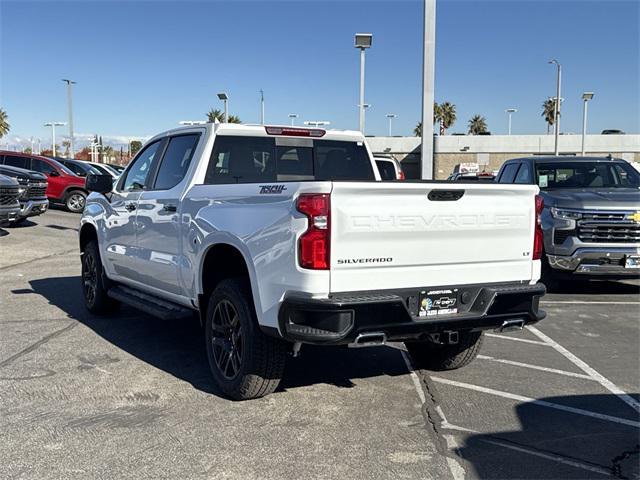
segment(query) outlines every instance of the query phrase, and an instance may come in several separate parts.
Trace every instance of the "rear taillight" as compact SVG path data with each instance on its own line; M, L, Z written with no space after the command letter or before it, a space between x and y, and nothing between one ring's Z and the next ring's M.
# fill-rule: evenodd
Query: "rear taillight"
M330 268L330 194L302 194L298 197L296 209L308 217L308 228L301 236L299 240L299 262L301 267L309 269L320 270L326 270Z
M533 256L533 260L538 260L542 258L543 250L543 233L541 225L541 217L544 205L544 201L542 196L536 194L535 199L535 222L534 233Z

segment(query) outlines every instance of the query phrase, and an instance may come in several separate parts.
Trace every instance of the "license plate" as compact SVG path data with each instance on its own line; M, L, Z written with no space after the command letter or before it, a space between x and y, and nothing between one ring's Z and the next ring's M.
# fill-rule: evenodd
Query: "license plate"
M437 316L450 315L458 313L458 289L444 289L442 290L438 290L424 291L420 292L419 303L419 310L418 315L421 317L433 317Z
M640 268L640 256L626 256L625 259L625 268L633 269L637 269Z

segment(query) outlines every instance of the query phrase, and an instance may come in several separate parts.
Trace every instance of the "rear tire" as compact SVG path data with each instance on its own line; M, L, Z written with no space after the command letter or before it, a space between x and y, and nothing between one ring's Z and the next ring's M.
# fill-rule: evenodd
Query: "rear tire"
M286 351L285 342L265 335L259 328L251 293L247 280L232 278L221 281L211 295L208 303L205 330L207 354L211 371L216 383L226 395L235 400L244 400L262 397L275 391L284 373Z
M92 239L85 247L81 257L82 265L81 285L86 308L92 313L100 315L111 312L118 306L118 302L108 296L107 293L108 287L104 284L107 280L104 273L97 242Z
M405 342L405 345L414 365L421 369L440 371L457 369L465 366L472 362L477 356L482 344L482 332L459 332L459 340L457 344L438 344L430 341L414 342Z
M80 190L71 190L67 195L65 199L65 205L68 210L73 213L81 213L83 212L86 201L87 194Z

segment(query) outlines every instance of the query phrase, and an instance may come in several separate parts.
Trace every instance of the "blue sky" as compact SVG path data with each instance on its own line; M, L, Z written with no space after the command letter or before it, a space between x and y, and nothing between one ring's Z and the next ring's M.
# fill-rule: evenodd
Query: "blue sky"
M208 108L221 106L214 93L225 90L230 93L230 111L249 124L259 120L259 89L265 90L267 123L286 123L288 113L298 113L301 120L329 120L334 128L357 128L359 53L352 45L354 32L373 32L373 46L367 53L366 101L373 106L367 111L367 134L387 134L386 112L397 113L393 133L410 135L420 116L422 8L420 1L199 1L0 1L0 105L8 111L13 135L49 138L44 121L66 120L65 87L60 78L71 78L79 82L74 91L74 121L76 133L97 133L107 136L147 136L176 125L179 120L203 119ZM519 108L513 119L513 133L543 133L547 129L540 115L542 101L555 93L555 68L546 62L555 57L563 63L563 131L581 132L582 91L597 92L590 106L590 132L616 127L629 132L640 132L639 24L640 1L483 1L439 0L437 5L436 100L456 103L459 118L449 133L465 131L468 118L477 113L485 116L494 135L507 132L506 107Z

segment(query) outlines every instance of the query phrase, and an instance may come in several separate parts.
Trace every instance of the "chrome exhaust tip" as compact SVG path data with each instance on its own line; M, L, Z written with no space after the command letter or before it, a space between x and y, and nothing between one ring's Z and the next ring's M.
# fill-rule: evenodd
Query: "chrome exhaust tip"
M510 320L504 321L498 331L502 333L504 332L517 331L524 329L525 321L522 319L516 319L514 320Z
M370 332L368 333L362 333L358 335L355 339L353 343L348 344L348 348L359 348L375 346L381 346L386 344L387 338L385 332Z

